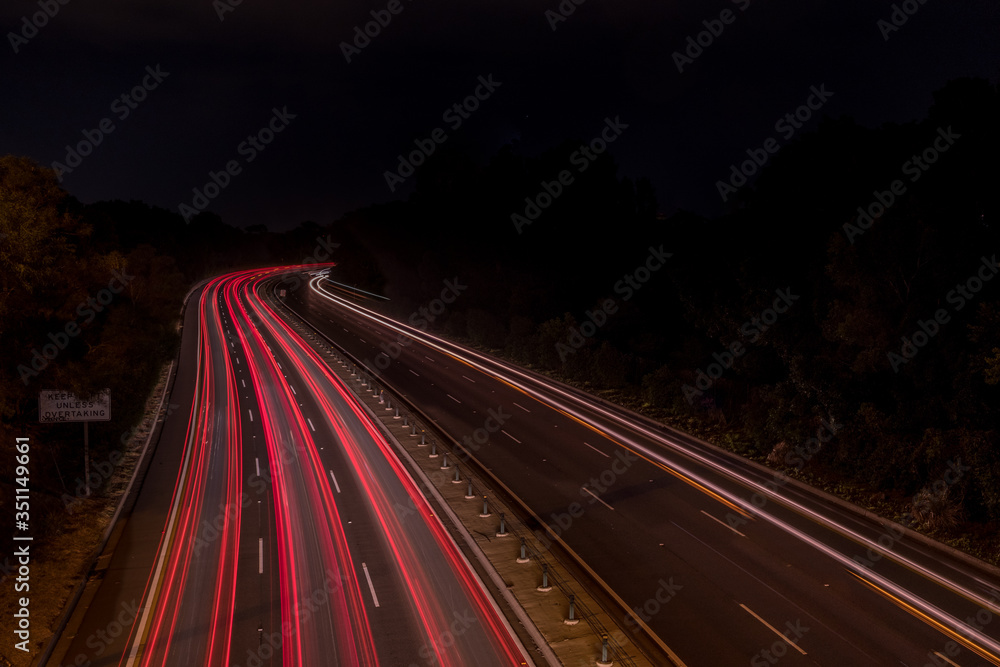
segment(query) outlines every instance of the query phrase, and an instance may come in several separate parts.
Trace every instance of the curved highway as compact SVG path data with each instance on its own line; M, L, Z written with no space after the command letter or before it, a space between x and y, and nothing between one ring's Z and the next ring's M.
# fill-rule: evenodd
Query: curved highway
M690 665L784 664L859 665L1000 665L1000 585L995 570L977 563L747 461L586 394L384 316L350 298L319 276L306 287L288 292L286 304L424 412L523 502L538 523L541 543L557 540L595 573L616 603L623 628L643 629ZM819 423L816 441L802 444L800 459L837 436L837 423ZM962 474L960 461L949 474Z
M67 664L188 665L533 665L509 625L369 415L318 354L284 323L258 289L263 281L286 270L236 272L208 282L197 303L197 327L188 316L182 364L196 364L197 373L184 379L194 384L182 440L177 419L162 438L135 509L123 523L122 534L110 566L62 663ZM134 610L126 631L95 650L94 635L132 594ZM180 377L173 395L184 395ZM192 328L197 332L197 346L191 345ZM398 507L417 509L401 516ZM158 533L155 550L147 542Z

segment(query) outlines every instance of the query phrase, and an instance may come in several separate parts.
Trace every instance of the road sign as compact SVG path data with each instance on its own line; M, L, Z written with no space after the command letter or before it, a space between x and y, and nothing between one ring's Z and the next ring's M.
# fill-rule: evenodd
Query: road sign
M110 389L103 389L96 395L86 400L80 400L73 393L62 391L41 391L39 395L39 419L40 423L73 422L110 421Z

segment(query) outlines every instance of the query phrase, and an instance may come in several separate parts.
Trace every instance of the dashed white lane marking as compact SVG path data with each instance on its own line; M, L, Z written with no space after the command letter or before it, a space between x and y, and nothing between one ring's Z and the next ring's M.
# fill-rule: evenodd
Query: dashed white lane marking
M604 452L584 441L583 440L583 444L596 451L604 456L608 458L610 458L610 456Z
M367 567L364 561L362 564L366 578L368 583L375 607L379 607L379 602Z
M591 491L585 487L582 487L582 490L586 492L610 509L614 511L614 508Z
M741 607L750 614L780 637L787 643L799 651L802 655L806 655L807 653L799 647L792 641L755 613L744 604L740 603Z
M746 537L746 535L714 516L708 513L701 509L700 512L709 518L715 521L736 533L741 536Z

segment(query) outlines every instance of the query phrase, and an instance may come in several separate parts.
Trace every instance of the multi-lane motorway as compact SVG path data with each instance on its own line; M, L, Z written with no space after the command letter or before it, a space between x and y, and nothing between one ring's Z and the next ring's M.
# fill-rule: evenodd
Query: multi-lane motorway
M757 466L583 393L382 316L318 277L285 297L287 305L333 342L360 361L457 440L546 526L544 537L561 543L598 575L625 628L644 628L688 665L789 664L854 665L1000 665L1000 583L994 571ZM836 422L818 423L817 439L801 448L800 458L837 436ZM962 474L962 463L956 461L949 478Z
M117 526L114 551L102 559L57 657L62 665L531 665L536 654L523 645L362 405L290 323L300 317L435 423L517 500L541 545L556 544L561 557L574 559L624 631L642 635L654 664L666 664L668 654L685 665L1000 665L1000 584L995 571L730 454L567 386L383 316L317 276L278 296L281 270L235 273L211 281L197 292L186 312L180 363L170 402L178 407L165 422L139 492ZM838 425L828 421L799 456L836 438ZM947 480L963 474L958 461Z
M60 663L67 665L531 665L531 657L364 409L315 351L305 344L256 292L266 274L245 271L208 282L187 314L181 364L187 371L177 379L171 401L190 403L169 418L135 507L122 523L122 534L96 594L78 611L83 619ZM403 518L396 507L417 508Z

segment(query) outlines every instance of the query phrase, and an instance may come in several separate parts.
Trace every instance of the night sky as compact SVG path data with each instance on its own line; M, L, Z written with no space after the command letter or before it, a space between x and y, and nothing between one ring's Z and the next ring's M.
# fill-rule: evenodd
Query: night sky
M867 126L918 121L926 115L934 92L954 77L1000 78L1000 4L990 0L924 1L725 0L678 3L645 1L439 2L405 0L340 3L178 0L152 2L46 0L3 3L0 18L4 30L0 152L29 156L45 166L67 162L67 149L98 135L101 142L63 177L62 186L82 201L137 199L175 211L231 162L235 173L207 206L237 227L263 223L277 232L309 219L325 224L354 209L411 195L412 176L390 192L384 173L435 131L483 164L505 144L516 141L522 154L535 155L568 139L588 141L599 135L608 117L628 126L610 146L621 176L651 179L663 214L685 209L713 217L726 211L715 184L771 136L783 146L829 117L849 116ZM808 101L812 86L833 93L791 137L774 123ZM467 118L444 112L477 91L481 78L495 82ZM346 58L343 43L354 45L355 28L374 23L373 12L387 24ZM674 53L687 50L689 36L708 44L711 28L721 32L679 72ZM243 143L271 123L279 130L268 145ZM121 97L146 82L141 102Z

